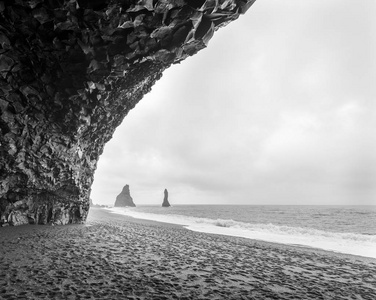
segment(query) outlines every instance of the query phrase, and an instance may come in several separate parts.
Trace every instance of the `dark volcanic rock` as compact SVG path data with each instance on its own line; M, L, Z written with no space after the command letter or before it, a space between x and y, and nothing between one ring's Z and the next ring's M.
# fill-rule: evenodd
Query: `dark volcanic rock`
M129 206L134 207L136 206L133 201L132 197L130 195L129 185L125 185L123 188L122 192L116 197L116 200L114 206L117 207L124 207Z
M168 192L166 188L164 191L164 197L162 205L162 207L169 207L171 206L168 200Z
M89 208L90 189L98 159L106 142L111 139L113 132L127 114L160 77L165 69L206 47L215 30L236 19L252 5L255 0L177 0L161 0L157 1L141 0L61 0L57 1L45 0L23 1L5 0L0 2L0 224L11 224L16 225L29 223L42 224L51 223L58 224L77 223L85 221Z

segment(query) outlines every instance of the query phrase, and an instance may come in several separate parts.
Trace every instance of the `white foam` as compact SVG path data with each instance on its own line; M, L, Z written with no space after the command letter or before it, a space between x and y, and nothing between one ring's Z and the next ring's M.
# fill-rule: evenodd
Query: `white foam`
M113 208L109 211L141 219L145 219L176 224L185 226L189 230L200 232L219 234L254 239L278 243L296 245L306 246L343 253L376 258L376 235L366 235L351 233L340 233L324 231L310 228L279 226L272 224L255 224L240 222L232 220L201 218L173 214L168 215L138 212L130 208Z

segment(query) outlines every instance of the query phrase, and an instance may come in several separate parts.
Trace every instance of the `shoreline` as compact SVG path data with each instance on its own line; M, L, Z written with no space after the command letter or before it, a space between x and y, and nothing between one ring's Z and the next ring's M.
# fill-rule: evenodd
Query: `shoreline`
M305 245L297 244L291 244L274 242L256 239L236 236L218 233L211 233L203 231L197 231L187 228L187 226L178 224L171 223L152 220L147 219L143 219L137 218L119 213L115 211L111 211L110 208L93 208L96 209L102 209L107 212L121 216L132 222L133 221L140 223L145 222L149 224L163 224L171 226L177 226L189 231L196 232L200 232L205 234L214 235L225 236L231 238L239 238L255 242L264 243L267 245L271 245L277 247L286 247L294 249L302 249L306 251L325 253L331 255L342 256L354 260L363 260L367 262L376 262L376 258L371 257L340 252L313 247Z
M97 299L227 299L361 299L372 300L376 292L376 260L352 256L242 238L197 232L189 230L179 225L142 220L115 214L101 209L91 209L87 222L82 225L48 226L38 225L0 228L0 299L76 299L80 298Z

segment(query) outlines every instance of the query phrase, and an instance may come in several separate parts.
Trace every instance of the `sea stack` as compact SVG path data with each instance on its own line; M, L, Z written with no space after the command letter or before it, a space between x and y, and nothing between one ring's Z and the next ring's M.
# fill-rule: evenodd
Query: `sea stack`
M130 195L129 185L125 185L123 188L122 192L116 197L116 200L114 206L117 207L124 207L129 206L134 207L136 206L133 201L132 197Z
M168 200L168 192L166 188L164 191L164 197L162 205L162 207L169 207L171 206Z

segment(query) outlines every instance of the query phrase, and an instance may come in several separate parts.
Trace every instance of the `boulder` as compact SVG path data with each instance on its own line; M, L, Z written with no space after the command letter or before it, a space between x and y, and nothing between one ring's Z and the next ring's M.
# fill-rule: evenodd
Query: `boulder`
M27 215L21 211L17 211L17 210L11 212L8 217L8 222L9 224L14 226L21 225L29 224L29 221Z

